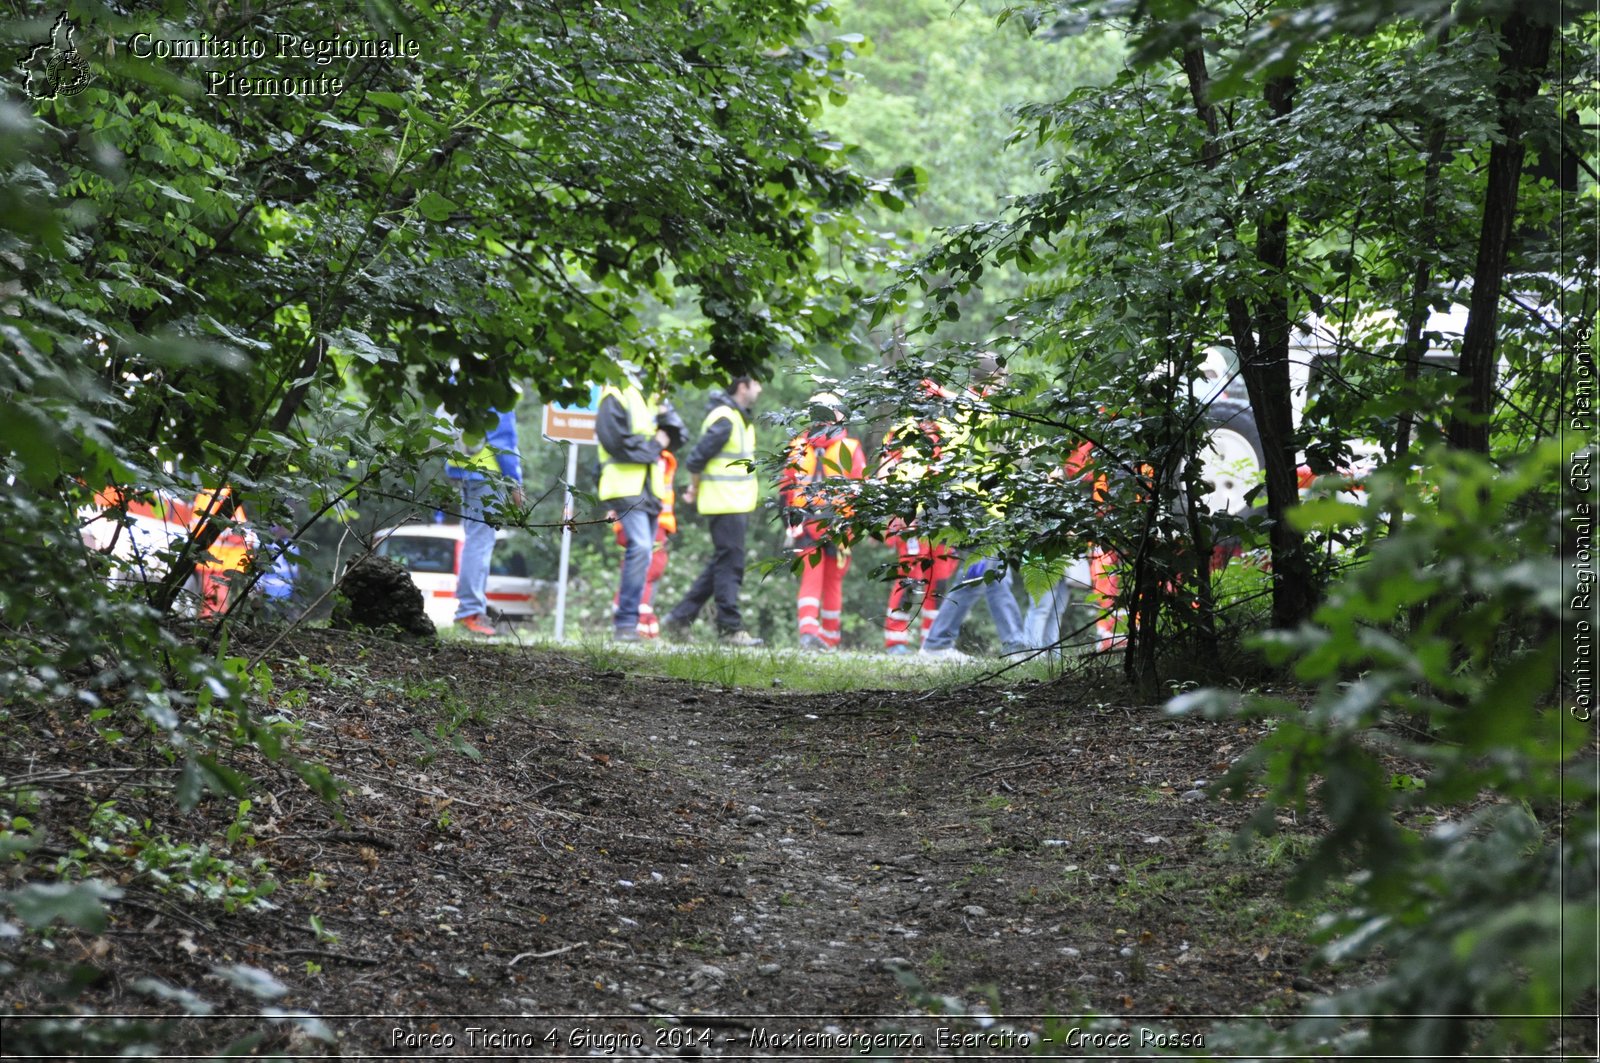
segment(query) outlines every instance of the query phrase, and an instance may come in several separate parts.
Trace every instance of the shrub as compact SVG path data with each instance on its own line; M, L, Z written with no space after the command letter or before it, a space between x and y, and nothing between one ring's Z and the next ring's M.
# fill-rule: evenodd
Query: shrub
M1379 530L1397 513L1407 518L1337 585L1310 625L1263 637L1261 647L1317 690L1305 709L1285 700L1201 692L1174 699L1168 711L1277 720L1273 735L1238 763L1220 785L1237 796L1263 786L1268 798L1240 834L1241 842L1271 833L1279 810L1321 813L1327 829L1294 874L1293 889L1306 897L1343 878L1353 886L1349 905L1322 920L1320 959L1332 964L1376 958L1386 966L1377 981L1315 1000L1289 1037L1294 1052L1339 1039L1338 1051L1430 1057L1517 1047L1543 1051L1552 1037L1551 1020L1595 988L1599 852L1592 734L1560 706L1562 575L1559 553L1558 453L1547 447L1503 469L1476 455L1441 450L1427 455L1421 478L1377 475L1362 506L1329 500L1300 508L1307 528ZM1397 757L1420 767L1393 770Z

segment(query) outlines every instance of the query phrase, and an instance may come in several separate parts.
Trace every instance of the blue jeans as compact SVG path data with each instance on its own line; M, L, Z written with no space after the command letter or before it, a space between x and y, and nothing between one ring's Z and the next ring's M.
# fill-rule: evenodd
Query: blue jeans
M961 568L951 589L941 604L938 614L923 644L924 650L942 650L953 646L963 622L980 595L985 596L1004 653L1008 654L1025 650L1022 615L1012 590L1013 576L1009 568L1004 569L1001 578L994 582L964 578L968 570L986 559L975 556L963 559Z
M1071 611L1071 600L1074 593L1084 594L1089 587L1091 578L1088 560L1080 557L1069 567L1066 574L1045 594L1031 603L1024 620L1024 635L1027 646L1035 650L1049 649L1051 658L1059 657L1062 649L1056 644L1063 638L1062 623L1073 612L1073 629L1089 619L1085 608Z
M493 501L493 486L488 480L460 480L462 500L461 512L464 538L458 571L456 621L487 612L486 587L496 535L493 527L485 521L487 510Z
M1025 639L1029 648L1035 650L1049 650L1049 656L1053 658L1060 655L1060 648L1055 644L1060 640L1062 621L1071 597L1071 590L1068 580L1063 578L1042 596L1031 603L1024 620Z
M621 509L618 518L627 541L625 548L620 584L613 618L614 628L617 632L634 632L637 628L640 604L655 544L658 516L636 506Z

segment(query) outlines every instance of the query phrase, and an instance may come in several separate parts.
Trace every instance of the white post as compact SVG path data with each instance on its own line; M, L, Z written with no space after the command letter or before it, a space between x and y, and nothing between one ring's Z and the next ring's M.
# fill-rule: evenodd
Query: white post
M574 501L573 490L576 482L578 446L575 442L567 442L568 455L567 468L563 485L564 493L562 516L563 523L559 558L557 594L554 623L554 636L556 641L564 641L565 608L572 533L571 524L574 514Z

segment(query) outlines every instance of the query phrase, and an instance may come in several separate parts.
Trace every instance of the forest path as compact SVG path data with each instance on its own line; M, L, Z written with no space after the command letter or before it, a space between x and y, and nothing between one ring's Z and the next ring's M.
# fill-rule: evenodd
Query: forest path
M124 985L142 973L178 986L214 986L213 967L242 962L270 971L289 991L275 1006L323 1015L345 1055L790 1055L817 1058L880 1046L901 1059L946 1056L967 1036L970 1055L1006 1048L997 1028L1053 1034L1043 1016L1094 1012L1171 1034L1204 1030L1200 1016L1284 1007L1303 989L1301 923L1279 902L1283 870L1272 861L1228 855L1227 838L1249 809L1203 799L1194 791L1255 739L1240 726L1176 719L1118 701L1117 685L1075 680L1043 685L820 695L740 690L607 668L579 655L457 643L403 644L311 631L274 650L272 704L302 722L302 746L347 783L341 824L281 766L256 766L272 791L255 805L248 832L279 882L271 910L228 915L197 905L165 921L126 908L113 936ZM231 810L214 801L169 830L219 831ZM125 991L96 1002L108 1011L141 1003ZM961 1012L1004 1017L986 1034Z

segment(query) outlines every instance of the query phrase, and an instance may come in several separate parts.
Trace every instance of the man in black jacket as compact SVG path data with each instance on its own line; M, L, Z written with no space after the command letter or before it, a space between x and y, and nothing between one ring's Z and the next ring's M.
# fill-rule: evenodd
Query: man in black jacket
M749 518L759 499L759 486L753 463L755 456L755 432L751 410L763 386L752 377L737 377L726 392L715 392L709 399L701 436L684 462L692 479L682 498L696 507L707 518L714 552L684 598L663 621L663 630L669 637L684 638L705 603L715 596L717 628L724 642L737 646L760 646L762 641L744 630L738 601L745 567L745 541Z

